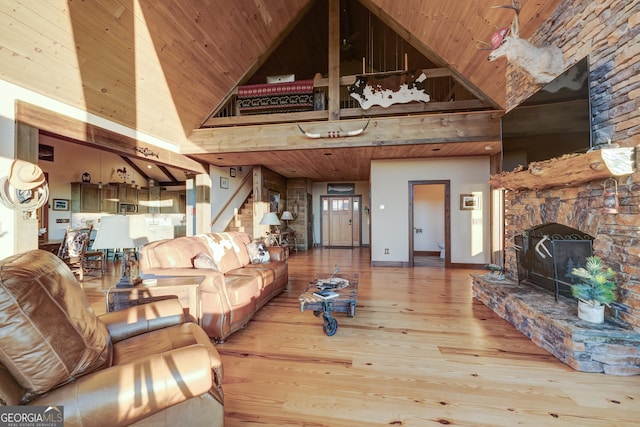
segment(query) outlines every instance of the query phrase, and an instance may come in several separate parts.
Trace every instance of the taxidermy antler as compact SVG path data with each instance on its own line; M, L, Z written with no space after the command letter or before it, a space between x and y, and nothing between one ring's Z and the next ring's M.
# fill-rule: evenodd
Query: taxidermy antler
M501 57L506 57L508 61L529 74L537 84L545 84L550 82L557 76L564 71L565 63L562 52L558 47L550 45L539 47L534 46L527 41L519 37L519 14L522 7L520 0L512 0L512 5L494 6L494 8L504 8L513 9L515 13L510 30L504 28L497 31L492 38L492 45L493 50L488 57L488 61L493 61Z
M324 138L335 138L356 136L362 134L367 127L370 121L370 118L363 128L346 132L339 131L329 131L324 134L318 133L313 133L305 131L299 124L297 125L300 130L303 134L309 138L317 139Z

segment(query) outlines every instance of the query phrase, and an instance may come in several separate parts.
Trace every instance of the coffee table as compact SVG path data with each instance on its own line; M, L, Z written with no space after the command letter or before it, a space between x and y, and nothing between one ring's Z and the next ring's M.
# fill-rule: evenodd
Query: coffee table
M338 323L331 313L336 312L342 312L347 313L348 317L354 317L355 315L358 294L359 274L340 274L335 277L330 274L319 275L312 281L307 286L304 292L299 297L301 313L307 310L312 310L317 318L322 313L323 321L323 329L327 336L333 336L336 332L338 327ZM319 290L318 283L322 283L328 286L330 290L338 294L335 298L326 299L313 294Z

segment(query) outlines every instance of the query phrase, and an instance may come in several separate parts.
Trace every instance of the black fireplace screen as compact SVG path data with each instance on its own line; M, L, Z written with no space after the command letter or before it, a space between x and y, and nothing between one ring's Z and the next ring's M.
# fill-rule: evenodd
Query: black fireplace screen
M573 268L584 267L586 258L593 255L592 246L594 237L567 226L555 223L549 223L527 229L522 235L516 236L514 240L516 247L519 283L537 286L554 293L556 300L560 294L571 298L571 291L570 284L574 283L576 279L571 273Z

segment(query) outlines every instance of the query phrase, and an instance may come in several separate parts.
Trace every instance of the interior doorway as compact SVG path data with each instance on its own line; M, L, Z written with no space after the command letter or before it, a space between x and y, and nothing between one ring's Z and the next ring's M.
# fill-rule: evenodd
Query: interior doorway
M440 263L446 268L451 268L451 240L450 235L451 231L450 198L450 180L427 180L425 181L409 181L409 267L414 267L416 263L416 256L427 256L434 259L441 260Z
M361 213L362 197L358 195L356 196L321 196L320 200L321 204L321 225L322 247L341 247L348 248L359 247L361 244L361 229L362 217Z

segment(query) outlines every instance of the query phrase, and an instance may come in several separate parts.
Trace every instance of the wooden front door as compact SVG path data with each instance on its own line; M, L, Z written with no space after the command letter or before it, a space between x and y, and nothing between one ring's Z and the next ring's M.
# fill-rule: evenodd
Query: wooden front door
M361 225L361 196L321 196L322 216L322 245L330 247L351 247L360 246Z

